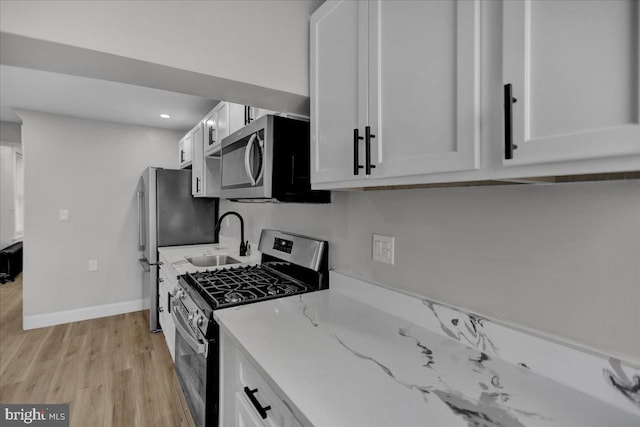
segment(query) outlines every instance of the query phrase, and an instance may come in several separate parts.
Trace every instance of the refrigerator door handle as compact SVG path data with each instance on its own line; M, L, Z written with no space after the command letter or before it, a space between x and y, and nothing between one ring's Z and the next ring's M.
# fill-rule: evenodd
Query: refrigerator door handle
M139 191L137 201L138 199L138 228L139 250L145 250L145 237L144 204L145 195L144 191Z

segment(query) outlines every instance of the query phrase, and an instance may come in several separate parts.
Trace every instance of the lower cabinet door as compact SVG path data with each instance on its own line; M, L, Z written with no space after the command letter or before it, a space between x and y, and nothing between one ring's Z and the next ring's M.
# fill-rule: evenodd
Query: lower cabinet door
M239 392L236 395L236 416L235 425L239 427L263 427L263 423L259 419L253 412L253 410L250 406L245 397Z

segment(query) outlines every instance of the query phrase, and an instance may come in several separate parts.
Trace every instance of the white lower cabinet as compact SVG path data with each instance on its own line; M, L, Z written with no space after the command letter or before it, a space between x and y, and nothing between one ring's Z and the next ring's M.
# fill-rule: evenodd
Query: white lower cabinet
M171 296L172 292L177 286L177 281L175 278L176 275L170 267L164 268L160 266L159 271L158 303L159 309L159 321L172 359L175 360L175 336L176 332L175 327L171 313Z
M264 379L252 365L229 336L221 331L221 371L220 426L263 427L297 427L302 425L295 417L290 409L292 405L276 393L273 386Z

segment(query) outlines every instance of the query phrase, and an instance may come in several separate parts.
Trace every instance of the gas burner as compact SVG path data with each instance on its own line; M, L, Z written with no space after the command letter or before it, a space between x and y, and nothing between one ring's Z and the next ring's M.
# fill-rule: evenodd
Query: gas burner
M226 294L224 298L225 301L229 303L237 303L243 301L244 299L243 295L237 292L231 292L227 294Z
M205 297L214 309L263 300L281 296L291 295L309 291L308 287L285 276L265 266L257 265L253 266L235 267L187 274L188 282Z

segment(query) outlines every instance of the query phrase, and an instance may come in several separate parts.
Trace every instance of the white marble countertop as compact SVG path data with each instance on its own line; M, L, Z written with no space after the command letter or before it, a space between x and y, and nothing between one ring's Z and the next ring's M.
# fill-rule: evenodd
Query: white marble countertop
M640 414L626 411L535 373L525 365L520 366L502 360L419 326L331 289L322 291L224 309L213 312L223 331L231 337L255 366L293 406L295 416L306 424L322 427L393 426L575 426L640 426Z
M239 256L239 241L221 236L219 244L188 245L182 246L161 247L158 250L160 257L160 261L174 269L176 275L181 275L194 272L210 270L234 266L260 264L261 253L257 250L257 245L251 245L251 250L248 256ZM236 259L242 263L238 264L229 264L216 267L199 267L195 266L188 261L186 257L203 256L205 255L227 255Z

